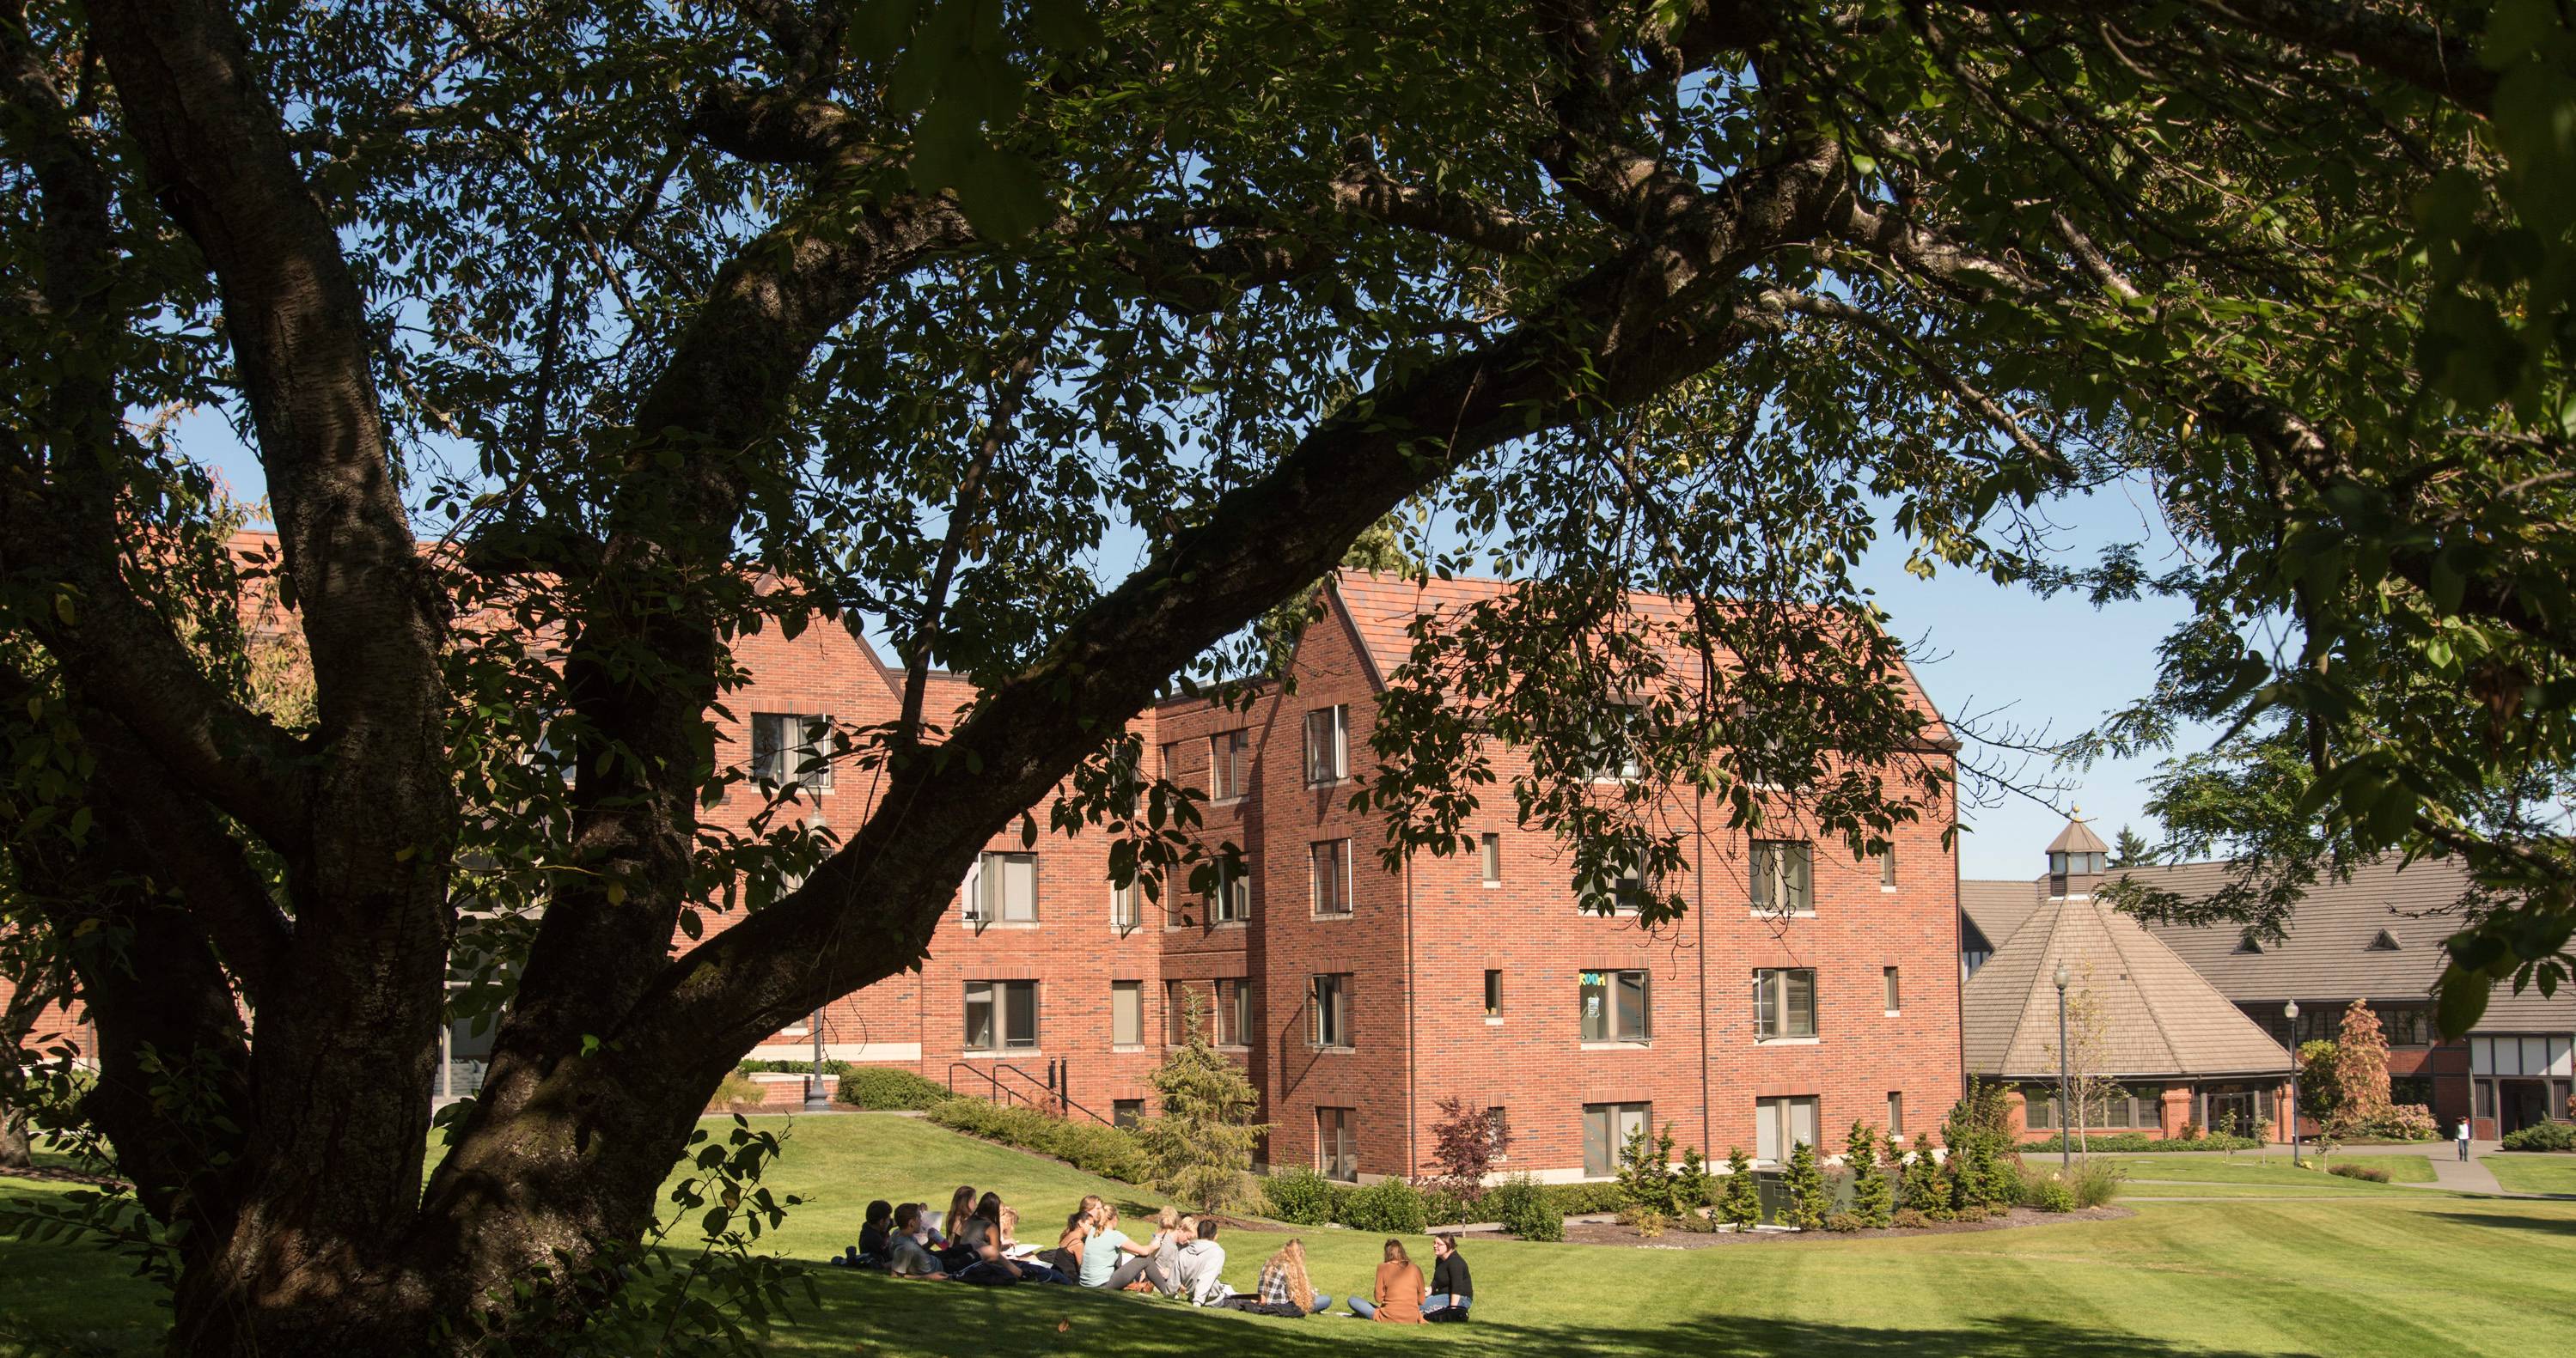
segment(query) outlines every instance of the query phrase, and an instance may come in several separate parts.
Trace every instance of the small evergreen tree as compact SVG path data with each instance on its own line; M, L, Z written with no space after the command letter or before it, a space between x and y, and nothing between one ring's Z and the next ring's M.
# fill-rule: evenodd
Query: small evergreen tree
M1684 1213L1696 1213L1698 1209L1713 1205L1715 1184L1704 1155L1696 1146L1685 1149L1680 1169L1674 1176L1674 1194L1677 1204Z
M1845 1157L1853 1177L1853 1211L1870 1227L1885 1227L1892 1221L1894 1202L1892 1187L1880 1161L1879 1146L1875 1128L1866 1122L1856 1120L1848 1136Z
M1949 1204L1954 1208L2009 1206L2016 1195L2017 1180L2010 1162L2013 1152L2004 1090L1972 1078L1968 1092L1954 1105L1944 1123L1941 1138L1949 1151L1944 1170L1950 1183Z
M2118 832L2108 866L2117 869L2146 866L2153 857L2153 847L2131 828L2124 825Z
M2334 1040L2318 1039L2301 1043L2297 1050L2300 1073L2299 1111L2320 1127L2335 1117L2342 1103L2338 1074L2339 1048Z
M1241 1068L1206 1042L1203 1017L1194 1003L1184 1003L1184 1042L1172 1050L1149 1078L1163 1111L1136 1126L1135 1135L1152 1167L1155 1186L1204 1212L1224 1208L1246 1197L1254 1147L1269 1127L1250 1121L1260 1098Z
M1901 1205L1936 1219L1945 1218L1950 1214L1949 1189L1927 1139L1902 1160Z
M1740 1231L1748 1231L1760 1224L1762 1213L1758 1184L1751 1159L1741 1148L1730 1148L1726 1181L1718 1206L1720 1219Z
M1785 1223L1801 1230L1821 1229L1830 1204L1825 1181L1818 1167L1814 1147L1800 1140L1793 1151L1782 1183L1789 1202L1785 1214Z
M1631 1135L1622 1151L1616 1182L1628 1207L1669 1217L1678 1215L1675 1175L1671 1164L1676 1138L1669 1122L1658 1137L1651 1136L1648 1125L1641 1124Z

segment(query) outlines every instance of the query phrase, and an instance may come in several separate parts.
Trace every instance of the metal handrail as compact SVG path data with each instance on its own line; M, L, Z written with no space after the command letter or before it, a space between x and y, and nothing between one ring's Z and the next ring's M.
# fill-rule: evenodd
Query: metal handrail
M1065 1093L1014 1064L1006 1062L976 1063L958 1061L949 1063L947 1071L948 1088L952 1094L956 1093L956 1072L961 1068L985 1082L991 1090L991 1101L1002 1103L1016 1102L1033 1106L1053 1106L1066 1115L1077 1113L1105 1126L1115 1125L1113 1121L1074 1101ZM1042 1097L1034 1098L1027 1092L1005 1086L999 1077L1000 1072L1008 1072L1034 1089L1042 1092Z

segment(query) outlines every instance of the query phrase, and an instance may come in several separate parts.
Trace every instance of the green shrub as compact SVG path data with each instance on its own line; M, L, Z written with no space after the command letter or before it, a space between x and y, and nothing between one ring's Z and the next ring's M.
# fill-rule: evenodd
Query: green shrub
M1823 1177L1819 1171L1813 1146L1801 1140L1795 1146L1782 1181L1788 1199L1786 1209L1774 1217L1777 1222L1805 1231L1821 1228L1831 1198Z
M1387 1179L1360 1189L1345 1192L1340 1201L1337 1219L1343 1225L1363 1231L1393 1235L1418 1235L1428 1230L1427 1214L1421 1192L1401 1180Z
M1859 1213L1845 1211L1833 1213L1826 1218L1824 1228L1828 1231L1838 1233L1854 1233L1866 1228L1868 1224Z
M1973 1204L1952 1209L1947 1219L1963 1223L1977 1223L1986 1220L1991 1213L1984 1204Z
M1641 1237L1650 1239L1660 1236L1666 1228L1669 1219L1663 1214L1651 1208L1631 1206L1622 1210L1619 1215L1620 1221L1636 1230Z
M1332 1221L1336 1195L1335 1184L1313 1169L1299 1168L1265 1178L1261 1185L1269 1215L1282 1222L1305 1226L1320 1226Z
M1625 1207L1669 1217L1678 1212L1677 1178L1672 1166L1675 1137L1671 1123L1666 1124L1659 1137L1650 1134L1648 1126L1642 1123L1629 1136L1621 1151L1617 1182Z
M1563 1239L1563 1212L1556 1206L1554 1197L1527 1174L1517 1174L1488 1190L1481 1206L1510 1233L1523 1240L1554 1242Z
M1133 1136L1122 1129L1095 1123L1078 1123L1034 1109L996 1105L972 1098L954 1098L941 1102L929 1110L929 1119L954 1130L1057 1158L1089 1172L1131 1183L1145 1183L1151 1176L1151 1164Z
M864 1109L882 1111L931 1109L955 1097L944 1087L911 1071L893 1067L859 1066L849 1070L840 1077L836 1098L840 1103Z
M738 1064L737 1070L746 1074L771 1073L811 1074L817 1064L809 1060L747 1059ZM834 1077L845 1076L860 1068L848 1061L835 1059L827 1059L820 1063L823 1075Z
M1430 1186L1419 1188L1428 1225L1434 1228L1459 1225L1484 1218L1477 1215L1482 1209L1480 1204L1473 1202L1448 1187Z
M1926 1141L1903 1159L1899 1176L1899 1198L1902 1207L1916 1211L1935 1220L1946 1219L1950 1206L1948 1190L1930 1145Z
M1618 1184L1609 1182L1550 1185L1544 1187L1556 1209L1563 1216L1615 1213L1626 1204Z
M1716 1200L1716 1184L1703 1153L1697 1146L1685 1149L1680 1169L1674 1174L1674 1191L1676 1202L1686 1216L1697 1217L1696 1209L1713 1206Z
M2504 1137L2501 1143L2503 1149L2513 1151L2576 1151L2576 1124L2560 1122L2542 1122L2519 1130Z
M1852 1168L1852 1209L1868 1227L1883 1227L1889 1225L1895 1206L1894 1188L1880 1161L1880 1144L1874 1127L1864 1121L1855 1121L1847 1139L1846 1159Z
M2078 1204L2073 1185L2053 1171L2036 1171L2025 1169L2020 1176L2016 1197L2020 1205L2051 1213L2062 1213L2076 1210Z
M2151 1138L2142 1133L2095 1133L2077 1140L2077 1149L2096 1155L2152 1153L2163 1151L2261 1150L2265 1144L2252 1138L2194 1134L2187 1136L2180 1133L2169 1139ZM2021 1144L2018 1149L2023 1156L2054 1155L2061 1152L2061 1138L2053 1136L2045 1140Z
M1760 1224L1762 1213L1758 1184L1750 1157L1740 1148L1730 1148L1728 1171L1718 1207L1719 1218L1739 1231L1748 1231Z
M1906 1207L1895 1212L1892 1219L1892 1226L1901 1229L1920 1229L1932 1224L1932 1218L1924 1212Z
M2067 1182L2074 1195L2078 1207L2089 1208L2107 1205L2117 1197L2124 1179L2117 1168L2106 1163L2085 1162L2077 1165Z
M2334 1165L2326 1172L2336 1176L2377 1183L2391 1183L2391 1175L2386 1169L2355 1163L2347 1162Z

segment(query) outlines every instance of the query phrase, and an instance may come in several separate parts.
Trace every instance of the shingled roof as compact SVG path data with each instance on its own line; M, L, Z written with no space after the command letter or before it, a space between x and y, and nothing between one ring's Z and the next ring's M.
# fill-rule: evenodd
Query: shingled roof
M2287 1073L2291 1056L2178 956L2131 918L2091 898L2040 900L2032 896L2032 909L1996 943L1996 953L1964 986L1962 998L1965 1062L1971 1073L2008 1079L2053 1077L2058 1071L2056 970L2061 963L2092 993L2104 1013L2107 1045L2099 1073L2120 1078L2158 1076L2209 1077Z

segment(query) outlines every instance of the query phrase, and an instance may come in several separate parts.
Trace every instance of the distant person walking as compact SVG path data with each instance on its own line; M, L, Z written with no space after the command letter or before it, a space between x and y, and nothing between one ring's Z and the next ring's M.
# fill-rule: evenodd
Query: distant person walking
M2456 1137L2457 1156L2459 1161L2466 1162L2470 1160L2470 1144L2472 1132L2470 1117L2463 1115L2458 1122Z

